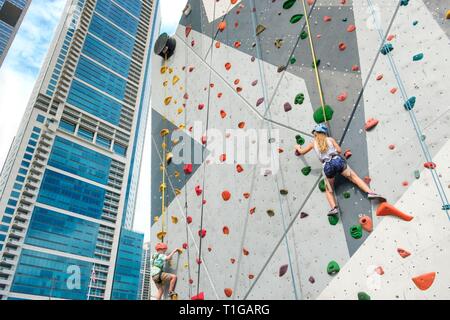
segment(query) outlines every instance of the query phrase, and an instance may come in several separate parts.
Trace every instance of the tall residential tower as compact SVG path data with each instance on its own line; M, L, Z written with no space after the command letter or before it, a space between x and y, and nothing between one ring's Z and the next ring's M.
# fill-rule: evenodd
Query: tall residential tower
M0 0L0 68L7 53L24 17L31 2L31 0Z
M1 174L0 191L0 299L138 299L139 291L143 235L132 231L135 204L142 150L150 102L150 79L149 74L151 47L159 30L159 2L150 0L69 0L64 12L19 130L11 147Z

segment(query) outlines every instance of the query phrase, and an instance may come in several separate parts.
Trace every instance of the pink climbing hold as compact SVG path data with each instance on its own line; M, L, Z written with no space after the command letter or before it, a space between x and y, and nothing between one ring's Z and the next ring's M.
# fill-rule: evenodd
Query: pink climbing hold
M380 266L376 268L375 271L378 275L384 275L384 269Z
M387 37L387 41L392 41L395 37L396 36L391 34Z
M324 16L323 19L324 22L329 22L333 19L329 16Z
M337 98L337 100L340 102L344 102L348 97L348 93L346 92L344 92L340 94Z
M410 256L411 254L411 253L404 249L400 248L398 248L397 251L399 255L403 258L406 258Z
M199 293L199 294L192 297L191 300L205 300L205 296L203 292L201 293Z
M382 75L384 74L379 74L378 76L377 74L376 80L378 81L382 80L384 76Z
M256 106L258 107L264 102L264 98L262 97L263 98L259 98L257 101Z
M187 27L186 25L185 32L185 36L188 37L192 30L192 26L188 25Z
M350 24L347 28L347 32L354 32L356 30L356 26L352 24Z
M392 88L390 91L391 94L395 94L398 90L397 88Z
M365 126L365 130L368 131L372 130L374 128L379 124L379 120L372 118L371 118L366 122Z
M205 106L204 104L199 104L198 107L199 110L203 110Z
M205 238L206 237L206 233L207 233L205 229L202 229L201 231L200 229L198 233L201 238Z
M314 4L315 0L307 0L307 4L311 6L312 5Z
M389 149L392 150L393 150L397 147L393 144L391 144L390 146L389 144Z
M188 248L188 244L187 243L183 243L182 247L184 247L182 248L186 250Z
M186 222L189 224L191 224L193 220L194 219L190 216L187 216L186 218Z
M195 191L198 197L199 196L203 193L202 192L201 185L200 187L199 185L195 187Z
M184 166L184 170L185 174L191 174L193 171L193 165L191 164L187 164Z

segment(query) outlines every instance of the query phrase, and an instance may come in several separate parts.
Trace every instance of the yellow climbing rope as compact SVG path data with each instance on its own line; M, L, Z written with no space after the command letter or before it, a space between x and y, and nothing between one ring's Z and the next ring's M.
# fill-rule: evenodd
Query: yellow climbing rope
M326 116L325 101L321 82L317 63L316 55L313 43L312 36L309 19L309 15L307 9L305 0L302 0L304 11L304 16L305 16L308 33L309 43L312 56L313 60L313 63L315 71L316 80L320 98L324 119L328 126L328 120Z

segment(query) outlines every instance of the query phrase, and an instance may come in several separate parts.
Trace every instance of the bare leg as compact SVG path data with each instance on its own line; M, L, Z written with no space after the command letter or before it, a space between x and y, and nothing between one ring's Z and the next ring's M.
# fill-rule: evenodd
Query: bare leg
M353 183L364 192L367 193L371 193L373 192L367 184L352 170L352 169L348 168L341 174Z
M155 297L157 300L161 300L162 297L164 292L163 293L163 289L161 285L157 285L157 290L158 290L155 296Z
M169 290L170 292L174 292L175 290L176 285L177 281L177 277L176 275L172 275L170 282Z
M327 200L329 203L331 208L333 209L337 207L336 201L335 200L333 188L334 186L334 180L336 179L332 178L333 179L326 178L326 196Z

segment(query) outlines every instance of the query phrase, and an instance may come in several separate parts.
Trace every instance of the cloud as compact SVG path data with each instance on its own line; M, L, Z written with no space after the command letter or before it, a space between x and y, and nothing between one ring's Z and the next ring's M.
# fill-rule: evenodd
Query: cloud
M186 6L187 0L160 0L162 20L161 32L166 32L169 34L173 34L176 30L184 8Z

